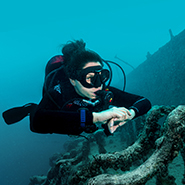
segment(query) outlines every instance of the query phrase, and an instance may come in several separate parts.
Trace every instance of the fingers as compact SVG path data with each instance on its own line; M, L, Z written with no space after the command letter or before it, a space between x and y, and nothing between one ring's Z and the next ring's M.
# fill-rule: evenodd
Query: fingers
M123 121L118 124L119 126L123 126L126 122L127 121Z
M108 127L110 132L113 133L114 133L119 126L120 125L114 125L114 119L111 119L108 123Z
M99 122L104 123L113 118L115 122L116 121L121 121L119 122L129 119L131 114L129 110L123 107L118 107L120 108L114 107L113 108L100 112L93 112L93 123L95 123Z
M111 134L113 134L117 129L119 127L123 126L126 122L127 121L123 122L118 123L120 124L114 125L114 121L112 118L108 123L108 127Z
M112 118L108 123L108 127L110 132L113 133L114 131L113 126L114 122Z
M117 108L117 109L126 114L129 116L131 116L131 114L129 110L123 107L121 107Z
M113 107L112 110L115 115L112 117L114 117L114 121L119 121L128 119L131 115L131 114L129 110L123 107L117 108L118 107Z
M119 122L120 123L115 125L115 123L114 118L112 119L108 122L108 127L110 132L113 133L115 132L117 128L123 126L126 122L127 121Z

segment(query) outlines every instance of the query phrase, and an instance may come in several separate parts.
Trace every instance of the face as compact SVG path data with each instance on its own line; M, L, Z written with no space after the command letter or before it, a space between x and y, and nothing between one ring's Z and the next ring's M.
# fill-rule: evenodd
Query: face
M101 83L100 87L94 88L96 87L88 88L84 87L80 82L81 81L75 80L70 79L71 83L74 87L76 91L80 96L85 97L92 99L95 99L96 97L96 96L95 92L101 90L102 90L103 85ZM83 68L84 69L88 68L89 67L101 66L102 65L98 62L90 62L86 64ZM90 83L91 78L94 76L94 73L88 73L88 75L86 77L86 81Z

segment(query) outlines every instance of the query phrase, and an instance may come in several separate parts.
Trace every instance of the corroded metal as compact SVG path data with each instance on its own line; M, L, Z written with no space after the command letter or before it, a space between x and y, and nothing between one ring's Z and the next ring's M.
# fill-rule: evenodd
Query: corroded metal
M145 183L154 176L157 176L157 183L162 185L167 184L175 185L175 177L168 175L168 165L178 154L180 150L183 150L185 127L185 106L181 105L176 108L172 106L155 106L147 113L145 123L143 130L135 143L124 150L112 153L105 153L105 148L101 149L102 145L99 136L102 136L98 132L96 136L90 138L88 141L86 140L81 143L81 147L75 157L69 158L62 156L58 159L56 163L49 171L46 177L33 176L30 184L35 185L37 180L37 184L48 185L60 185L64 184L75 185L75 184L102 185L140 185ZM92 161L89 159L90 151L90 144L95 141L99 146L99 152L103 150L103 152L93 157ZM149 152L153 152L149 158L134 170L129 171L133 163L139 159L147 158ZM116 174L107 174L108 169L120 170L122 171ZM165 121L162 127L158 122L160 118L164 117L165 115L166 117Z

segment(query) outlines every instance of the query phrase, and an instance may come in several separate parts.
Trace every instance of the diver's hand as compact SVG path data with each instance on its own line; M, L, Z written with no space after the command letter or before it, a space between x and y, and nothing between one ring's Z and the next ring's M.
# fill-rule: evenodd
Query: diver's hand
M117 121L117 123L119 126L123 126L126 122L134 118L135 116L135 111L132 109L129 110L130 113L131 114L126 117L128 118L122 121Z
M99 123L97 122L104 123L105 123L110 120L114 118L114 121L118 121L120 122L126 120L130 117L132 116L129 110L123 107L113 107L113 108L105 110L106 111L97 112L93 112L93 123Z
M109 122L108 120L107 126L108 124L108 128L111 134L113 134L119 126L119 124L115 125L114 118L112 118Z
M110 133L112 133L113 134L116 130L118 127L122 126L128 121L132 119L135 115L135 111L132 109L129 110L130 114L127 119L126 119L123 121L118 121L114 118L110 119L107 124L108 124L108 126Z

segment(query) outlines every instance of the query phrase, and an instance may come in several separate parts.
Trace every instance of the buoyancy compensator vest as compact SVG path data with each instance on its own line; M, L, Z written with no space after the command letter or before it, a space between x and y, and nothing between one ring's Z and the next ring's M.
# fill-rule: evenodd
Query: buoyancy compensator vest
M87 110L93 112L99 112L108 109L110 106L113 98L113 94L109 89L103 88L105 89L96 92L97 96L96 100L92 100L80 97L80 96L76 97L76 93L67 76L65 73L63 63L63 57L59 55L54 57L50 60L46 66L46 73L44 86L43 91L43 95L47 95L54 104L56 105L59 110L68 111L76 111ZM92 124L93 125L86 125L83 129L86 133L90 133L94 132L98 129L96 125ZM50 92L51 89L56 92L53 96ZM65 103L60 103L61 98ZM61 96L62 98L58 97L54 97L57 96Z

